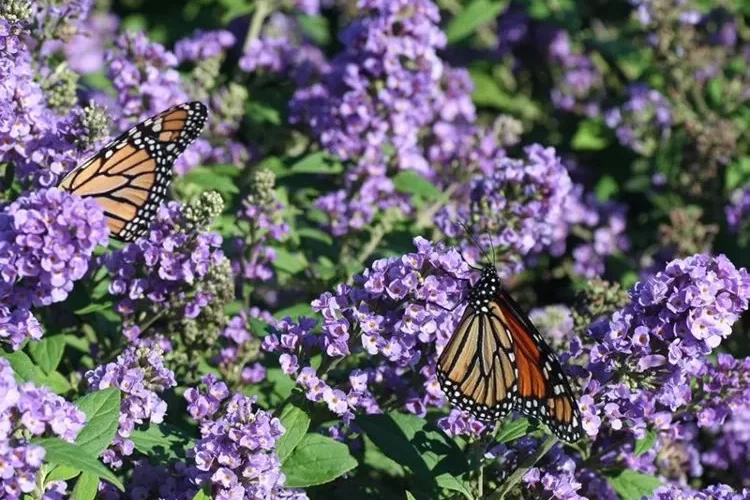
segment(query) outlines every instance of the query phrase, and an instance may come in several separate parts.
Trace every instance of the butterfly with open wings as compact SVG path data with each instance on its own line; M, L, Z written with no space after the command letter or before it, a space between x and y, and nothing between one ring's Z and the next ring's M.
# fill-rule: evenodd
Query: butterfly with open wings
M206 123L207 113L206 107L200 102L190 102L174 106L136 125L108 144L96 154L75 168L62 179L58 187L85 198L92 198L103 208L112 237L125 242L134 241L147 231L167 193L167 189L172 177L172 167L176 159L201 133Z

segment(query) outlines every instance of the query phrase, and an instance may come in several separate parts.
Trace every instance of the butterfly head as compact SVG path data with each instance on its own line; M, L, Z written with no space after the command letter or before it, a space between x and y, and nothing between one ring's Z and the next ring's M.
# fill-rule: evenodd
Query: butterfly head
M489 313L489 306L490 302L499 292L501 288L500 279L494 265L489 264L482 267L482 274L478 282L469 289L469 303L476 312L483 313Z

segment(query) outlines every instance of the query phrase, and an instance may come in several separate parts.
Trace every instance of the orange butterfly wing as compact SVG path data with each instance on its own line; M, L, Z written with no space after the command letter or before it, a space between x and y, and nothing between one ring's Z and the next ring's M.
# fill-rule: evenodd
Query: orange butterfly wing
M172 177L172 165L177 158L201 133L207 118L207 109L201 102L191 102L175 106L134 126L106 146L95 155L67 174L59 184L60 188L86 198L93 198L104 210L111 234L114 238L128 242L136 239L146 232L156 214L158 208L164 200Z

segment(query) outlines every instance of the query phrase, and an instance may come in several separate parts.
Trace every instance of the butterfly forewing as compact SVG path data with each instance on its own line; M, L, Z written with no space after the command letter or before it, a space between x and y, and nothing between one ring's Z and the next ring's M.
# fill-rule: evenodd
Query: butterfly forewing
M59 184L60 188L83 197L93 198L104 209L111 235L115 238L128 242L137 239L147 230L156 214L157 209L164 200L172 177L172 167L175 160L199 135L204 128L207 117L206 107L201 102L191 102L175 106L134 126L106 146L95 155L70 172Z
M495 268L488 266L483 271L482 278L469 292L468 303L459 325L438 359L437 372L439 382L450 403L482 420L489 421L501 418L514 409L543 422L559 437L567 441L575 441L581 437L580 415L572 392L558 360L534 326L508 294L502 290Z

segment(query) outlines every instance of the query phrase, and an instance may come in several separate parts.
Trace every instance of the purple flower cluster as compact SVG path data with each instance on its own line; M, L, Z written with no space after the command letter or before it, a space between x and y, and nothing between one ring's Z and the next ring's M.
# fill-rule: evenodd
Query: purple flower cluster
M56 188L38 190L23 196L4 208L0 214L0 314L0 338L15 349L26 338L40 339L42 332L40 326L29 312L32 306L45 306L65 300L73 288L74 282L80 280L89 269L89 261L97 245L106 245L108 241L108 231L101 207L92 200L85 200Z
M609 320L592 324L591 333L597 343L588 351L589 368L592 378L588 383L581 404L585 429L590 436L597 436L602 418L606 416L609 426L618 429L627 424L638 438L642 437L649 423L662 430L669 426L672 412L690 402L692 398L691 379L704 375L706 368L704 359L731 331L731 326L748 306L750 295L750 276L745 269L737 270L725 256L712 257L697 255L670 262L664 271L634 286L631 304L613 314ZM627 369L633 379L642 381L638 384L646 389L632 391L624 383L606 384L614 372ZM715 414L712 421L723 421L723 416Z
M452 237L461 237L465 231L455 220L472 222L468 230L474 235L479 235L479 239L487 249L495 247L498 261L503 263L505 272L512 273L522 269L522 258L532 252L539 252L553 244L556 226L563 221L564 213L562 209L573 185L567 171L553 148L546 148L535 144L525 147L525 159L512 159L500 154L495 160L493 173L475 178L472 183L469 201L455 210L455 217L449 209L443 211L436 222L445 234ZM465 250L475 261L479 260L478 249L467 242Z
M124 248L114 252L109 256L106 264L112 276L109 292L113 295L122 297L116 308L124 320L125 334L131 341L140 335L140 328L135 324L138 313L147 312L154 314L178 302L186 318L196 318L212 299L211 294L200 289L192 296L188 296L209 273L214 268L222 264L226 259L220 248L223 239L216 233L196 231L196 227L187 214L190 208L177 202L170 202L159 209L155 220L147 234Z
M712 485L700 491L684 486L677 485L673 485L659 487L654 491L653 495L649 496L647 500L746 500L750 495L750 489L744 489L738 492L729 486L722 484Z
M167 410L166 402L160 398L160 393L176 385L174 373L164 366L163 352L158 347L140 347L130 346L115 361L88 371L85 375L90 390L99 390L112 387L119 388L122 394L118 431L111 445L102 455L104 462L116 468L123 467L123 457L133 455L134 444L129 438L136 425L140 425L149 422L155 424L162 422Z
M31 383L17 384L10 362L0 357L0 447L0 497L10 499L20 499L35 489L37 472L42 465L46 454L45 449L28 441L31 437L56 436L72 443L85 423L85 414L63 398L51 393L47 388L38 388Z
M254 307L247 311L243 311L229 320L226 327L219 335L227 341L219 353L217 361L220 368L230 379L237 378L241 384L246 385L259 383L266 378L266 369L257 360L259 356L258 349L259 343L248 324L249 318L256 318L271 326L275 325L276 321L271 314Z
M191 72L182 79L182 88L194 99L200 100L209 107L209 117L206 130L180 158L174 167L177 172L183 174L198 165L215 163L222 164L245 165L252 154L248 147L235 139L245 112L245 103L248 97L247 89L242 85L233 81L225 84L221 79L220 68L229 50L235 45L236 39L232 33L226 30L206 31L198 30L192 35L175 43L175 54L182 67L192 67Z
M584 193L582 185L575 184L564 202L562 219L554 230L553 243L550 248L550 253L557 256L563 255L567 246L567 241L576 226L585 230L577 233L588 233L590 236L574 246L572 252L575 272L587 278L591 278L603 275L605 268L605 260L607 256L629 250L630 241L626 233L626 206L615 202L599 202L593 193Z
M0 74L4 76L0 80L0 163L13 163L17 177L22 179L31 178L46 186L51 185L57 177L75 164L77 157L71 145L57 136L56 131L59 117L49 109L31 56L31 52L25 42L29 24L21 21L9 21L0 17Z
M750 218L750 188L738 189L732 193L729 204L724 208L728 226L731 231L736 233L743 229Z
M548 452L537 466L530 468L523 478L521 484L523 491L523 498L554 499L563 500L584 500L591 497L583 495L582 484L578 476L582 472L575 460L569 455L565 453L562 446L555 446ZM496 460L490 467L498 467L500 476L506 476L508 472L517 469L529 455L533 454L542 444L540 439L527 436L516 441L510 446L503 444L496 445L488 450L487 457Z
M225 30L209 31L206 32L198 30L191 36L181 40L176 43L174 49L174 53L180 63L188 61L195 63L207 59L223 56L226 51L234 45L235 41L234 35L230 32Z
M333 293L326 292L312 303L313 309L322 315L322 334L312 334L316 321L302 317L297 324L286 318L275 325L277 332L264 338L263 347L266 351L281 353L282 370L296 377L297 384L305 390L308 400L325 402L330 410L350 422L355 412L379 413L386 394L397 399L396 407L418 415L424 415L428 407L443 406L444 399L435 375L436 354L448 341L460 316L461 308L457 307L464 294L471 271L455 249L447 249L440 244L434 245L419 236L415 241L417 251L400 257L378 260L360 276L356 277L353 286L339 285ZM361 353L371 360L363 367L354 369L342 380L324 380L325 374L310 366L310 357L319 350L329 360ZM452 422L451 426L474 429L472 422Z
M289 225L283 220L283 215L286 208L282 202L278 201L275 190L275 176L269 170L261 170L254 173L250 193L242 202L242 207L237 216L244 238L233 241L235 250L242 257L233 260L234 273L249 280L267 281L273 277L272 263L276 257L275 251L269 244L280 241L289 233Z
M733 478L740 478L745 485L750 481L750 403L746 402L742 404L733 403L731 414L724 423L711 430L712 443L710 447L701 453L700 461L704 468L714 471L719 471ZM747 381L746 386L750 385Z
M148 40L145 34L138 32L126 32L116 40L114 49L107 52L108 75L117 94L117 101L121 109L120 118L117 124L122 130L134 122L143 120L173 105L186 101L187 97L180 85L180 76L176 68L178 61L176 56L161 45Z
M206 389L189 388L185 393L189 412L200 424L200 437L190 454L197 470L196 485L210 484L214 498L225 500L240 498L292 498L299 500L308 498L303 492L283 490L285 476L280 470L280 462L275 452L276 442L286 432L279 420L255 405L255 399L241 394L231 395L226 385L209 374L201 379Z
M94 73L103 69L105 62L105 48L110 41L115 38L120 22L116 15L105 13L93 13L82 23L74 37L62 47L70 68L77 73L83 75Z
M420 138L420 131L435 119L435 99L441 95L440 84L444 66L435 51L445 45L445 35L438 29L439 9L429 0L384 2L375 0L360 0L358 8L368 14L355 20L340 36L345 49L332 61L330 70L321 83L299 90L290 104L293 123L305 124L326 150L342 159L354 162L346 177L344 187L321 198L317 205L328 214L334 234L339 235L358 229L371 221L377 211L396 206L405 211L411 208L395 192L393 184L386 174L389 166L397 170L409 169L425 174L431 172Z
M536 66L543 60L550 66L555 82L550 94L553 105L559 110L591 117L600 115L600 104L604 97L604 76L587 54L574 51L568 32L546 21L533 20L522 7L512 4L498 19L497 27L498 37L498 50L501 55L513 54L515 66ZM530 48L534 54L542 54L541 58L530 58L526 57Z
M649 88L644 85L636 84L628 88L629 100L618 107L608 110L605 114L605 122L610 128L614 129L618 140L622 145L630 148L636 152L645 155L653 153L658 145L668 137L672 122L672 114L669 103L664 96L657 91Z

